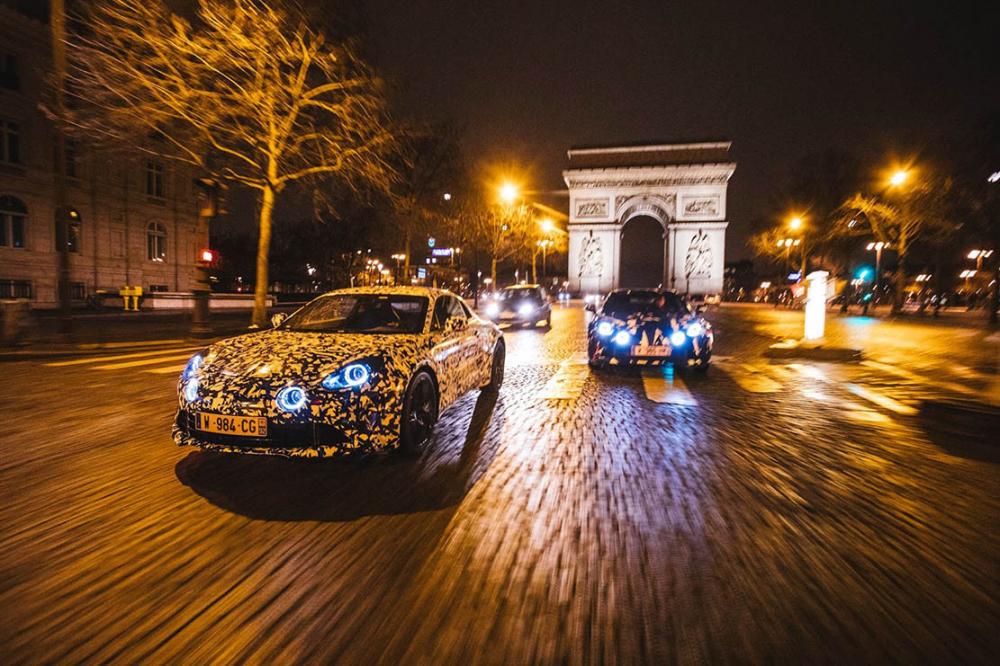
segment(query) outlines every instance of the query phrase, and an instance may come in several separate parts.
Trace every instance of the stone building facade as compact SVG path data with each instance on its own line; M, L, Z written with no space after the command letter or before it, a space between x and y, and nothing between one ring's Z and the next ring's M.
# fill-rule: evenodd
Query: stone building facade
M581 147L568 150L569 166L562 174L569 190L569 279L571 291L598 295L619 287L662 287L685 293L719 294L723 290L727 186L736 166L731 158L729 141L695 143Z
M71 293L80 305L100 291L117 291L124 285L139 285L146 291L182 292L191 290L195 264L200 249L208 245L208 232L198 218L198 195L191 170L137 153L131 155L100 153L79 140L67 142L66 163ZM50 34L48 25L0 4L0 298L27 298L33 307L44 308L57 306L59 254L56 241L55 166L55 132L39 106L45 97L46 75L50 62Z

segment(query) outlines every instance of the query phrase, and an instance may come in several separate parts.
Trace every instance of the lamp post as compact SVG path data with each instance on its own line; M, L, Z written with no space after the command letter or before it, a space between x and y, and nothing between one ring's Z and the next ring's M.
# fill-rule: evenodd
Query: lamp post
M879 288L881 272L880 273L881 266L882 250L888 248L889 244L881 241L868 243L866 247L867 251L876 251L876 264L874 280L874 287L876 290Z
M797 233L804 237L805 227L805 222L803 216L794 213L789 219L787 224L789 231ZM804 281L806 276L807 266L806 246L801 243L802 238L795 239L794 245L798 246L801 245L801 263L799 273L799 282Z
M785 272L788 273L790 265L790 251L793 246L799 246L801 243L801 239L784 238L777 241L777 247L785 247Z

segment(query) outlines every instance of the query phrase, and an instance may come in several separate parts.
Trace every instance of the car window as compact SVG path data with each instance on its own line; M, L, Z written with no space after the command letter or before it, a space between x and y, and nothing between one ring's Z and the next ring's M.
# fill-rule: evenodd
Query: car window
M449 303L449 316L464 319L468 319L468 314L464 308L463 304L456 298L452 297L448 297L447 299Z
M307 304L280 325L283 330L310 332L385 333L399 333L412 334L422 332L428 301L426 297L391 294L338 294L319 297Z
M439 296L435 302L432 321L432 330L443 330L446 321L449 315L450 309L449 302L449 297L445 296Z

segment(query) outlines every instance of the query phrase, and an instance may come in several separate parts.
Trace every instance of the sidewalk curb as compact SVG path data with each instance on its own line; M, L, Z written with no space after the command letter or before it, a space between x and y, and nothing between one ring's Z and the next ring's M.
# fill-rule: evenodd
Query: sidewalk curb
M48 346L41 348L0 351L0 363L6 362L52 360L66 358L92 356L109 353L152 352L177 346L191 347L206 346L228 336L216 336L211 338L183 338L155 341L118 342L114 343L86 343L75 345Z

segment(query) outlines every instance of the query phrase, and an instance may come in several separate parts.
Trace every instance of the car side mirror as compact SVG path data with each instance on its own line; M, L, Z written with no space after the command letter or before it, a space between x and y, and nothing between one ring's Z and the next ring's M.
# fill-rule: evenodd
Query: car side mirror
M588 312L595 313L596 315L596 305L588 302L585 306L585 310Z
M287 318L287 313L275 313L271 318L272 328L278 328Z

